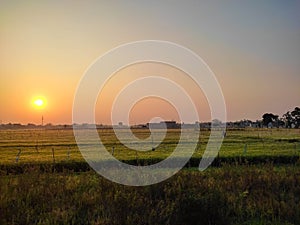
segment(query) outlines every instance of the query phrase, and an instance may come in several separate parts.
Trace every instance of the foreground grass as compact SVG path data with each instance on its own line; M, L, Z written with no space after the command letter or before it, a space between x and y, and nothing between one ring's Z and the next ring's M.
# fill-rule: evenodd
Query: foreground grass
M300 165L276 166L269 164L254 166L237 166L229 165L218 168L211 168L203 172L199 172L195 169L185 169L170 179L159 184L145 187L129 187L116 184L106 180L94 172L71 173L67 171L58 173L42 172L34 168L21 175L1 175L0 180L0 224L122 224L126 225L137 224L170 224L174 225L213 224L300 224Z

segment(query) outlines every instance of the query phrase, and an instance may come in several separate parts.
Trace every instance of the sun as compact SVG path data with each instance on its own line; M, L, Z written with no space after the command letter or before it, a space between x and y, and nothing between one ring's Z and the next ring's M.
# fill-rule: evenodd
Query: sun
M45 102L41 99L36 99L34 102L35 105L39 107L43 105L44 103Z
M46 101L44 97L37 97L35 98L34 98L32 102L35 108L40 109L44 108L46 104Z

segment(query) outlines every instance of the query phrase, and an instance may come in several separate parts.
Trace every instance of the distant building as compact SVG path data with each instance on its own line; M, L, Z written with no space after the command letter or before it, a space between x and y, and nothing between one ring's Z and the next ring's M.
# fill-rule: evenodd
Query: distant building
M148 128L161 129L166 127L168 129L176 129L181 127L180 124L176 123L176 121L162 121L159 123L147 123L146 126Z
M181 126L175 122L177 121L165 121L163 122L159 122L161 123L165 123L167 127L168 128L172 129L173 128L178 128Z

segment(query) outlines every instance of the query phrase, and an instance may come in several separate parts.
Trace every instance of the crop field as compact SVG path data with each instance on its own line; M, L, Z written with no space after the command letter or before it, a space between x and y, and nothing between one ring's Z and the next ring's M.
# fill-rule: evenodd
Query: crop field
M72 130L68 129L52 130L41 129L21 130L16 129L14 130L0 130L0 164L12 164L16 163L16 158L19 163L50 162L84 161L78 149ZM247 157L268 156L272 157L283 156L300 156L300 129L233 129L227 132L218 156L223 158L230 157L237 157L242 156ZM153 151L137 151L129 149L118 141L112 129L98 129L99 136L109 152L113 153L114 157L120 160L153 159L163 159L170 155L176 146L180 136L180 129L170 129L162 143ZM198 145L193 156L195 158L200 158L205 150L210 133L208 130L201 130L201 132ZM149 136L149 130L145 129L133 129L133 133L139 138L143 139ZM155 134L161 132L158 128L154 133L153 144L156 144Z
M107 180L89 168L77 147L72 129L27 129L0 130L0 224L123 224L127 225L158 224L182 225L205 224L244 225L257 224L300 224L300 129L258 129L250 128L248 129L228 129L218 156L211 167L202 172L197 169L201 156L204 151L210 134L210 130L201 130L198 145L192 158L185 168L169 179L161 183L144 187L132 187L120 185ZM163 142L152 151L143 152L131 150L119 142L111 129L99 129L99 136L109 152L119 159L125 162L138 165L152 164L165 158L170 155L176 146L180 135L180 130L169 130ZM132 129L133 133L138 137L143 139L149 137L149 129ZM161 132L155 129L151 144L156 145L155 133Z

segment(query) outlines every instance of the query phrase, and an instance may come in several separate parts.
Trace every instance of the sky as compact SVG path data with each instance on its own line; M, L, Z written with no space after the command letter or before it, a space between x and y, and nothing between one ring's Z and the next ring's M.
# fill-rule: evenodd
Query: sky
M260 119L265 111L280 115L300 105L300 1L259 0L247 1L134 1L17 1L0 1L0 123L40 123L43 115L44 123L63 124L72 124L72 106L77 87L82 77L94 60L117 46L130 42L142 40L163 40L173 42L188 48L200 56L214 73L222 89L226 105L228 121L247 119L255 120ZM199 111L200 121L207 121L211 119L208 104L202 91L197 89L191 80L185 77L183 72L167 66L146 64L132 66L116 73L99 95L95 111L95 120L99 123L107 124L111 122L110 115L113 98L123 86L146 74L158 74L177 81L183 87L187 89ZM135 104L130 114L130 122L135 124L148 122L152 117L160 117L167 120L180 120L175 108L165 100L157 98L147 98ZM36 107L32 102L41 96L47 102L43 107ZM124 112L118 112L121 119Z

